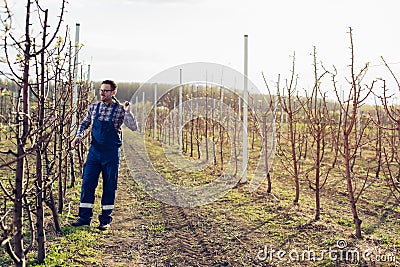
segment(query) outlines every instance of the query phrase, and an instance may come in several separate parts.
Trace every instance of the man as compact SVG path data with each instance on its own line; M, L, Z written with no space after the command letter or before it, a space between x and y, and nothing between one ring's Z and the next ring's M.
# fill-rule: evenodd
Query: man
M113 100L117 91L117 86L115 82L111 80L106 80L101 83L100 93L101 101L92 104L79 127L76 137L71 144L73 149L80 142L85 131L92 123L92 139L86 162L84 166L79 211L79 219L71 224L73 227L89 225L93 217L93 209L95 197L95 192L98 182L100 173L102 173L103 181L103 190L101 202L102 206L102 211L99 217L100 224L98 228L103 231L108 229L112 220L111 214L113 210L117 186L118 171L120 162L120 154L122 142L121 127L123 123L131 130L137 131L137 123L129 108L129 102L126 102L124 106Z

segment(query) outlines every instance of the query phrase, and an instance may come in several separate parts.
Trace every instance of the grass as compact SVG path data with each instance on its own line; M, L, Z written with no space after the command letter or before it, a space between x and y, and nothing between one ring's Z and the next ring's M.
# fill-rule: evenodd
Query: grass
M76 228L68 226L64 226L62 229L62 237L58 237L51 241L46 258L44 263L40 264L36 264L34 260L28 263L28 265L33 266L79 266L98 265L101 263L102 251L99 247L103 240L101 233L89 227L84 227Z

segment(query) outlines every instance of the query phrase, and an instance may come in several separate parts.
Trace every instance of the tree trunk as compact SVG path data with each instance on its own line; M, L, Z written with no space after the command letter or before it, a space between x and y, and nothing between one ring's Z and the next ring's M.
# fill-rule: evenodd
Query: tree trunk
M67 148L69 160L70 168L70 186L71 188L75 186L75 182L76 176L75 178L74 158L74 153L71 146L71 142L70 137L68 137L66 141L67 143ZM73 92L70 98L70 108L72 111L75 104L74 102L73 104L73 99L74 99L73 95L74 93L72 88L71 85L73 85L73 80L71 74L69 77L69 85L70 85L68 89L73 91L71 92ZM69 63L70 61L69 68L69 73L72 73L71 69L72 55L72 47L70 43L69 48ZM75 126L70 123L69 123L67 136L71 136L74 134L73 130L75 129L71 128Z
M37 185L36 200L36 223L38 252L37 259L38 262L41 263L45 260L45 243L44 220L43 197L43 190L44 188L42 162L42 145L39 145L36 154L36 176L37 174L36 181Z
M263 120L263 127L264 141L265 157L265 169L267 180L267 192L269 195L272 191L272 184L269 170L268 157L268 143L267 124L267 117L264 113Z
M56 232L60 234L62 233L57 210L55 203L53 194L52 190L49 190L49 199L46 201L45 202L48 207L49 207L52 212L53 219Z
M296 152L296 144L293 121L293 115L292 113L288 113L289 125L289 131L291 146L291 151L293 163L293 168L295 184L295 198L293 202L296 206L298 204L300 192L299 174L298 171L298 164ZM290 103L290 99L289 97L289 101Z
M15 264L16 267L24 267L26 264L26 260L23 245L23 202L24 186L25 164L25 158L24 156L27 137L29 133L29 122L28 115L30 110L29 107L29 68L31 44L30 41L30 6L31 2L28 0L26 10L25 40L25 52L23 76L22 99L23 108L22 131L22 135L19 137L19 128L17 132L17 157L18 157L16 169L14 209L13 214L13 226L15 230L14 239L14 253L18 260Z
M15 254L18 259L18 262L15 262L15 266L20 267L25 266L25 256L23 246L23 202L22 204L23 194L24 175L25 167L25 161L24 157L20 157L24 154L24 150L25 142L23 140L19 140L18 147L18 157L21 159L18 159L16 169L15 192L14 208L13 217L13 227L15 228L14 243L14 248Z
M40 263L44 262L46 252L45 251L45 241L44 220L43 199L44 188L42 158L43 147L42 138L42 130L44 125L45 105L45 94L44 90L45 82L45 51L44 48L40 54L41 60L40 64L41 70L40 76L41 77L38 106L39 121L38 122L38 138L39 142L38 147L36 153L36 184L37 188L36 205L37 203L36 212L36 223L38 251L37 260ZM46 8L45 12L45 16L43 30L42 47L45 47L46 43L46 35L47 25L48 11Z
M316 152L315 169L316 167L315 176L315 196L316 206L315 221L318 221L320 218L320 173L321 173L320 169L321 161L320 163L321 151L321 130L318 126L317 132L316 145Z
M57 181L58 189L58 212L60 215L63 211L64 201L63 187L63 183L65 179L63 179L64 175L63 174L63 145L63 133L64 135L63 128L63 124L61 121L59 128L59 139L60 139L58 143L59 144L58 149L58 177ZM63 105L63 111L61 115L61 119L63 119L65 112L65 105Z
M362 238L361 227L362 220L359 219L356 205L356 201L354 196L354 192L352 182L351 172L350 157L349 137L348 137L347 133L345 133L344 138L344 144L345 160L345 166L345 170L347 185L348 196L353 216L353 220L355 225L356 231L356 237L358 238Z

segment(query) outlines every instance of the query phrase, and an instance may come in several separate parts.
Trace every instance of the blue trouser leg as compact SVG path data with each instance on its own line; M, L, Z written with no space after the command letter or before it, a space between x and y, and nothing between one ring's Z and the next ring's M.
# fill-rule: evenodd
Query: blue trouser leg
M81 194L80 202L79 213L80 220L86 223L90 223L90 222L93 217L93 209L95 197L95 190L98 184L98 181L101 170L101 159L99 153L97 153L93 147L90 147L86 162L84 167Z
M114 208L114 203L116 195L117 186L118 178L118 172L120 161L120 149L107 153L102 161L103 192L101 202L102 206L102 212L99 216L100 223L105 224L109 224L112 220L111 214ZM110 155L115 153L115 155Z

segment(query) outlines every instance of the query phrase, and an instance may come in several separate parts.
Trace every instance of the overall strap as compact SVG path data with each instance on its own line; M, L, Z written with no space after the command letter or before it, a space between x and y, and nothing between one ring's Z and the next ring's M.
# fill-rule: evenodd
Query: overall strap
M116 110L119 105L119 104L116 103L116 105L115 103L111 113L110 114L109 121L112 122L113 121L113 117Z
M95 113L95 118L97 118L99 114L99 109L101 102L98 102Z

